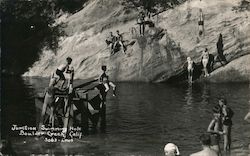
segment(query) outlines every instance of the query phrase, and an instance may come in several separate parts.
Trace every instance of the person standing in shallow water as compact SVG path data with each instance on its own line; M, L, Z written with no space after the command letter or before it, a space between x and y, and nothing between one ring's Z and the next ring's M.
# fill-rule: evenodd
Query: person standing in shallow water
M188 65L187 67L188 75L188 82L191 83L193 82L193 78L194 64L193 60L189 57L187 57L187 61Z
M224 135L224 151L229 151L231 148L231 136L232 122L232 118L234 114L234 113L230 107L226 105L228 104L227 103L226 99L222 98L220 99L219 100L219 106L221 110L222 115L222 119Z
M224 47L222 34L220 32L219 37L219 38L217 42L217 49L218 57L217 58L221 64L221 65L225 65L224 64L223 62L227 63L227 61L223 53L225 51L223 49Z
M103 72L101 76L99 78L99 83L104 85L105 89L104 102L106 98L105 98L108 91L109 91L110 87L110 85L113 89L113 96L116 96L116 86L113 82L109 81L109 78L107 74L106 73L107 68L106 66L102 66L101 68Z
M221 156L221 152L219 144L220 139L220 135L222 135L225 133L221 131L222 127L222 123L221 110L219 106L215 106L214 108L213 106L213 114L214 118L211 121L208 127L207 132L209 132L210 133L211 145L210 147L217 152L218 155Z
M210 135L208 134L202 134L199 138L202 145L203 150L192 154L189 156L218 156L218 155L214 150L210 148L211 142Z
M206 47L202 54L202 62L204 73L204 77L208 77L209 76L208 71L209 57L208 49Z

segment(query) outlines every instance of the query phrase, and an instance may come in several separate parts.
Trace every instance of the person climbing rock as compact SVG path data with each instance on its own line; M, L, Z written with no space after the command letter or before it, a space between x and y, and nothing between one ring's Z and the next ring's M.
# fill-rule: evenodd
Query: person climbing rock
M222 66L226 65L223 63L227 63L227 61L223 53L224 52L223 47L224 47L222 34L220 32L219 37L217 43L217 52L218 54L217 59L221 64Z
M140 35L143 36L145 31L145 13L142 11L140 11L137 19L137 24L139 25Z
M64 72L69 73L73 72L71 71L73 70L70 70L69 66L72 62L72 58L68 57L66 58L66 62L60 65L56 70L56 75L60 76L59 77L58 81L56 82L57 84L58 82L59 81L62 80L61 88L63 88L64 84L66 80L65 75L64 77Z
M114 52L114 49L113 51L114 47L114 46L116 39L112 32L110 32L108 37L107 37L105 41L110 50L111 56Z
M198 31L199 36L205 35L204 34L204 17L202 9L200 9L199 12L199 18L198 25L199 33Z
M116 32L117 33L115 37L116 39L115 43L114 44L114 50L117 46L118 44L120 48L120 51L121 49L123 53L126 54L125 51L126 49L123 43L123 37L120 33L118 29Z
M208 50L206 47L202 55L202 62L204 73L204 77L205 77L209 76L208 69L207 69L209 61L209 55Z

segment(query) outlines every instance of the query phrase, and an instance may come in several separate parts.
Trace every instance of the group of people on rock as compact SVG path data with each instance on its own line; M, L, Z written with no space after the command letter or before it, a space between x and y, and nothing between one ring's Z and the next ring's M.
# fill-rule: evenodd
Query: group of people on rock
M231 148L231 139L232 119L234 113L231 108L227 105L227 103L226 99L222 98L220 98L217 105L214 106L212 110L213 112L213 118L210 122L206 133L202 134L199 138L203 149L201 151L191 154L191 156L222 156L221 152L220 143L221 137L223 137L224 144L223 148L225 152L229 152ZM176 145L172 143L167 143L164 148L164 152L166 156L176 156L180 155L180 151Z
M220 62L222 66L223 66L228 63L224 54L223 46L223 40L221 32L219 35L219 38L216 45L217 49L217 57L214 57L214 55L209 53L207 48L206 48L202 51L201 58L201 64L203 69L204 77L206 77L210 76L209 72L210 73L213 71L214 67L213 68L215 61L216 61ZM188 78L188 82L193 82L193 75L195 68L195 63L192 59L191 57L187 57L187 64Z
M124 44L123 36L122 35L119 31L118 29L116 32L116 36L115 34L114 36L112 32L110 32L108 37L107 37L105 41L106 41L107 46L109 47L111 55L115 54L116 51L118 51L118 49L122 51L125 55L126 53L126 48Z

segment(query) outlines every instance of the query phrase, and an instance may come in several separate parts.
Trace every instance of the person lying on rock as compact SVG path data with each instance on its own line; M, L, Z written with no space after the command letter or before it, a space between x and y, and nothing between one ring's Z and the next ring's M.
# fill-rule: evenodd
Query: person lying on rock
M105 41L110 50L110 53L113 54L114 52L113 48L114 50L114 46L116 39L112 32L110 32L108 37L107 37Z
M72 72L69 67L70 63L71 65L72 59L73 58L67 57L66 60L66 62L60 65L56 70L56 75L60 77L59 78L57 82L55 83L57 83L61 80L62 80L61 89L62 89L66 80L65 75L64 77L64 72L68 73L68 74Z
M113 47L116 48L116 47L119 43L119 46L123 53L126 54L125 51L126 49L123 43L123 37L120 33L118 29L116 32L117 33L115 37L116 37L116 40Z

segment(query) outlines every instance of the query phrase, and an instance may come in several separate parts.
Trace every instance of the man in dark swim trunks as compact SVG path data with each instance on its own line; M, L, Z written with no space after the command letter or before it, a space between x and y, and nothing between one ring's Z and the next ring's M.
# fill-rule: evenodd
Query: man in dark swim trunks
M198 24L199 30L199 36L205 35L204 34L204 16L201 8L199 11L200 12Z
M227 105L227 103L226 99L222 98L220 99L219 100L219 104L218 104L221 110L222 116L223 130L225 134L224 135L224 151L229 151L231 148L231 136L232 122L232 118L234 114L234 113L231 108Z

